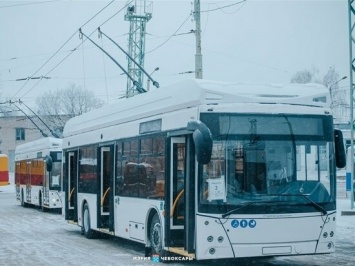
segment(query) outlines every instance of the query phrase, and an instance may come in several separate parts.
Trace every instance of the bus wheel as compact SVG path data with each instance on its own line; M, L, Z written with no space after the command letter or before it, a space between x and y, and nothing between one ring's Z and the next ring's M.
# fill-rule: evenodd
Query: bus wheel
M162 237L161 226L158 214L156 213L153 217L150 228L150 234L149 234L151 245L152 250L152 254L158 254L158 255L162 254Z
M94 233L92 229L91 228L90 221L90 217L89 208L87 203L85 203L83 210L83 230L85 235L88 239L92 239L94 237Z

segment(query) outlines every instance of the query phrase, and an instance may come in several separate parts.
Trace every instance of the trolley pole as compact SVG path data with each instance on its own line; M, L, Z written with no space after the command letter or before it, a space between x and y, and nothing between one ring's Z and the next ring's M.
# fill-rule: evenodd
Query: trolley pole
M198 79L202 79L203 77L202 61L201 44L201 31L200 12L200 0L194 0L194 15L196 26L195 35L196 33L196 45L195 64L195 78Z

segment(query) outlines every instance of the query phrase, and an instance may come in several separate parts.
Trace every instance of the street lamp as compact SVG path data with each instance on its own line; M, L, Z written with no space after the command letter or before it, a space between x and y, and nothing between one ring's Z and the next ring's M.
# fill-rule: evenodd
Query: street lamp
M151 81L148 77L147 84L147 91L149 91L150 85L150 81ZM159 67L156 67L150 74L151 77L152 75L152 74L159 70Z
M333 86L340 82L340 81L345 79L348 77L346 76L343 77L337 81L333 83L333 84L329 86L329 89Z

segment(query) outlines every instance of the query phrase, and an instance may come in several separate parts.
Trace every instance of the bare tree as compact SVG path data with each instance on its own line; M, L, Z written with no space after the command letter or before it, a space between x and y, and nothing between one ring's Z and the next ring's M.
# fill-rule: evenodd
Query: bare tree
M63 89L58 89L54 92L48 92L37 98L36 101L38 112L37 112L47 124L51 128L57 133L61 133L64 127L65 123L68 119L98 108L103 105L103 101L97 98L92 91L85 90L78 86L74 84L70 84L67 88Z
M346 91L340 89L339 86L339 73L333 67L329 68L328 72L324 75L322 79L319 78L319 70L313 67L311 70L306 69L299 71L294 75L293 75L291 79L291 83L300 83L304 84L307 83L318 83L323 85L329 89L331 104L330 102L331 108L335 117L342 117L346 115L346 111L348 104L346 100Z
M311 83L321 83L320 79L319 78L319 72L318 68L314 67L310 68L312 69L307 69L301 70L297 72L291 78L291 83L298 83L302 84Z

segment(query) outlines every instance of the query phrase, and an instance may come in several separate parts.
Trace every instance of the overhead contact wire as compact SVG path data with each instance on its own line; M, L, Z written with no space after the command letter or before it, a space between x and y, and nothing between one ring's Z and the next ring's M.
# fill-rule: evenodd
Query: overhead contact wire
M77 31L75 31L63 45L61 45L59 49L34 73L31 75L29 79L27 79L23 86L11 97L13 98L25 87L29 80L41 70L55 55L57 55L62 48L77 34ZM116 0L113 0L109 3L92 17L81 26L82 27L84 27L86 25L102 12L104 10L114 2ZM70 55L78 48L81 44L75 48L62 60L53 68L43 76L47 76L50 73ZM23 97L29 93L42 79L40 79L33 87L22 96Z

